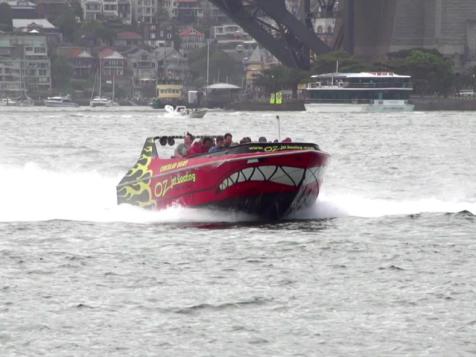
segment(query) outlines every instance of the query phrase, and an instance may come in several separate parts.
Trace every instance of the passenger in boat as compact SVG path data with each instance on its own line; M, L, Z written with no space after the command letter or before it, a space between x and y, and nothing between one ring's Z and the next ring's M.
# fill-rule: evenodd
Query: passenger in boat
M225 147L225 141L224 136L217 136L216 138L216 142L215 146L211 147L209 151L209 153L212 153L220 151L224 149Z
M232 146L233 143L232 138L233 140L232 135L231 133L226 133L224 136L224 147L227 148L231 146Z
M251 138L249 137L244 137L240 140L240 144L252 143L251 142Z
M176 149L175 148L174 157L176 158L185 157L190 149L192 145L194 139L193 135L187 132L187 133L184 138L184 142L178 145Z
M193 144L188 152L188 155L196 155L204 153L208 153L210 149L214 144L213 138L209 137L204 137L198 141L194 143Z
M260 143L267 143L267 141L266 137L262 136L258 139L259 144Z
M283 142L281 143L291 143L292 141L293 140L289 137L287 137L281 141Z

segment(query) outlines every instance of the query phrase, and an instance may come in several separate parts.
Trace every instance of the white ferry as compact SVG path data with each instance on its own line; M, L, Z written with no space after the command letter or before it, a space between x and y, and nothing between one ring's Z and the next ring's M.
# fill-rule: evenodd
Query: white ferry
M392 72L376 72L342 73L337 72L310 76L313 79L308 84L305 90L307 95L305 107L307 111L318 112L357 112L380 111L412 111L414 106L408 103L409 96L413 90L411 76L405 75L399 75Z

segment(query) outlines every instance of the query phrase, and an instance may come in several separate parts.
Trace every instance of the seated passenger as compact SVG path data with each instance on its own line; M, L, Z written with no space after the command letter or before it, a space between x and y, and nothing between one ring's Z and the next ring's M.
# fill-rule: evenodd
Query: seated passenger
M210 137L204 137L199 141L195 142L191 147L188 152L188 155L196 155L204 153L208 153L209 149L213 146L213 139Z
M232 138L232 134L230 133L226 133L224 136L224 147L227 148L231 146L232 146L233 143Z
M212 153L220 151L224 149L225 147L225 141L223 136L217 136L216 139L216 145L210 148L209 153Z
M178 145L175 150L174 155L175 158L179 158L184 157L186 156L188 151L191 147L194 139L193 135L187 132L187 133L184 138L184 142Z
M282 139L282 143L291 143L292 141L290 137L286 137L283 141Z
M258 139L259 144L260 143L267 143L267 141L266 137L262 136Z

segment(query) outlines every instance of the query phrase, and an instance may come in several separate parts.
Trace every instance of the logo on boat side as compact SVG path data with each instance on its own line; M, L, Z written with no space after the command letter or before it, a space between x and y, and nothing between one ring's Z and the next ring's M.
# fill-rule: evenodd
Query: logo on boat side
M156 198L165 197L168 192L176 186L190 182L196 182L196 177L195 173L188 173L186 174L173 177L170 179L166 179L158 182L155 186L154 191Z
M173 169L186 167L188 164L188 160L183 160L185 161L180 161L176 162L161 166L159 171L162 172L173 170Z
M259 146L250 146L249 149L251 151L258 151L271 152L287 150L314 150L314 147L310 146L292 145L279 145L265 146L261 146L257 145Z

